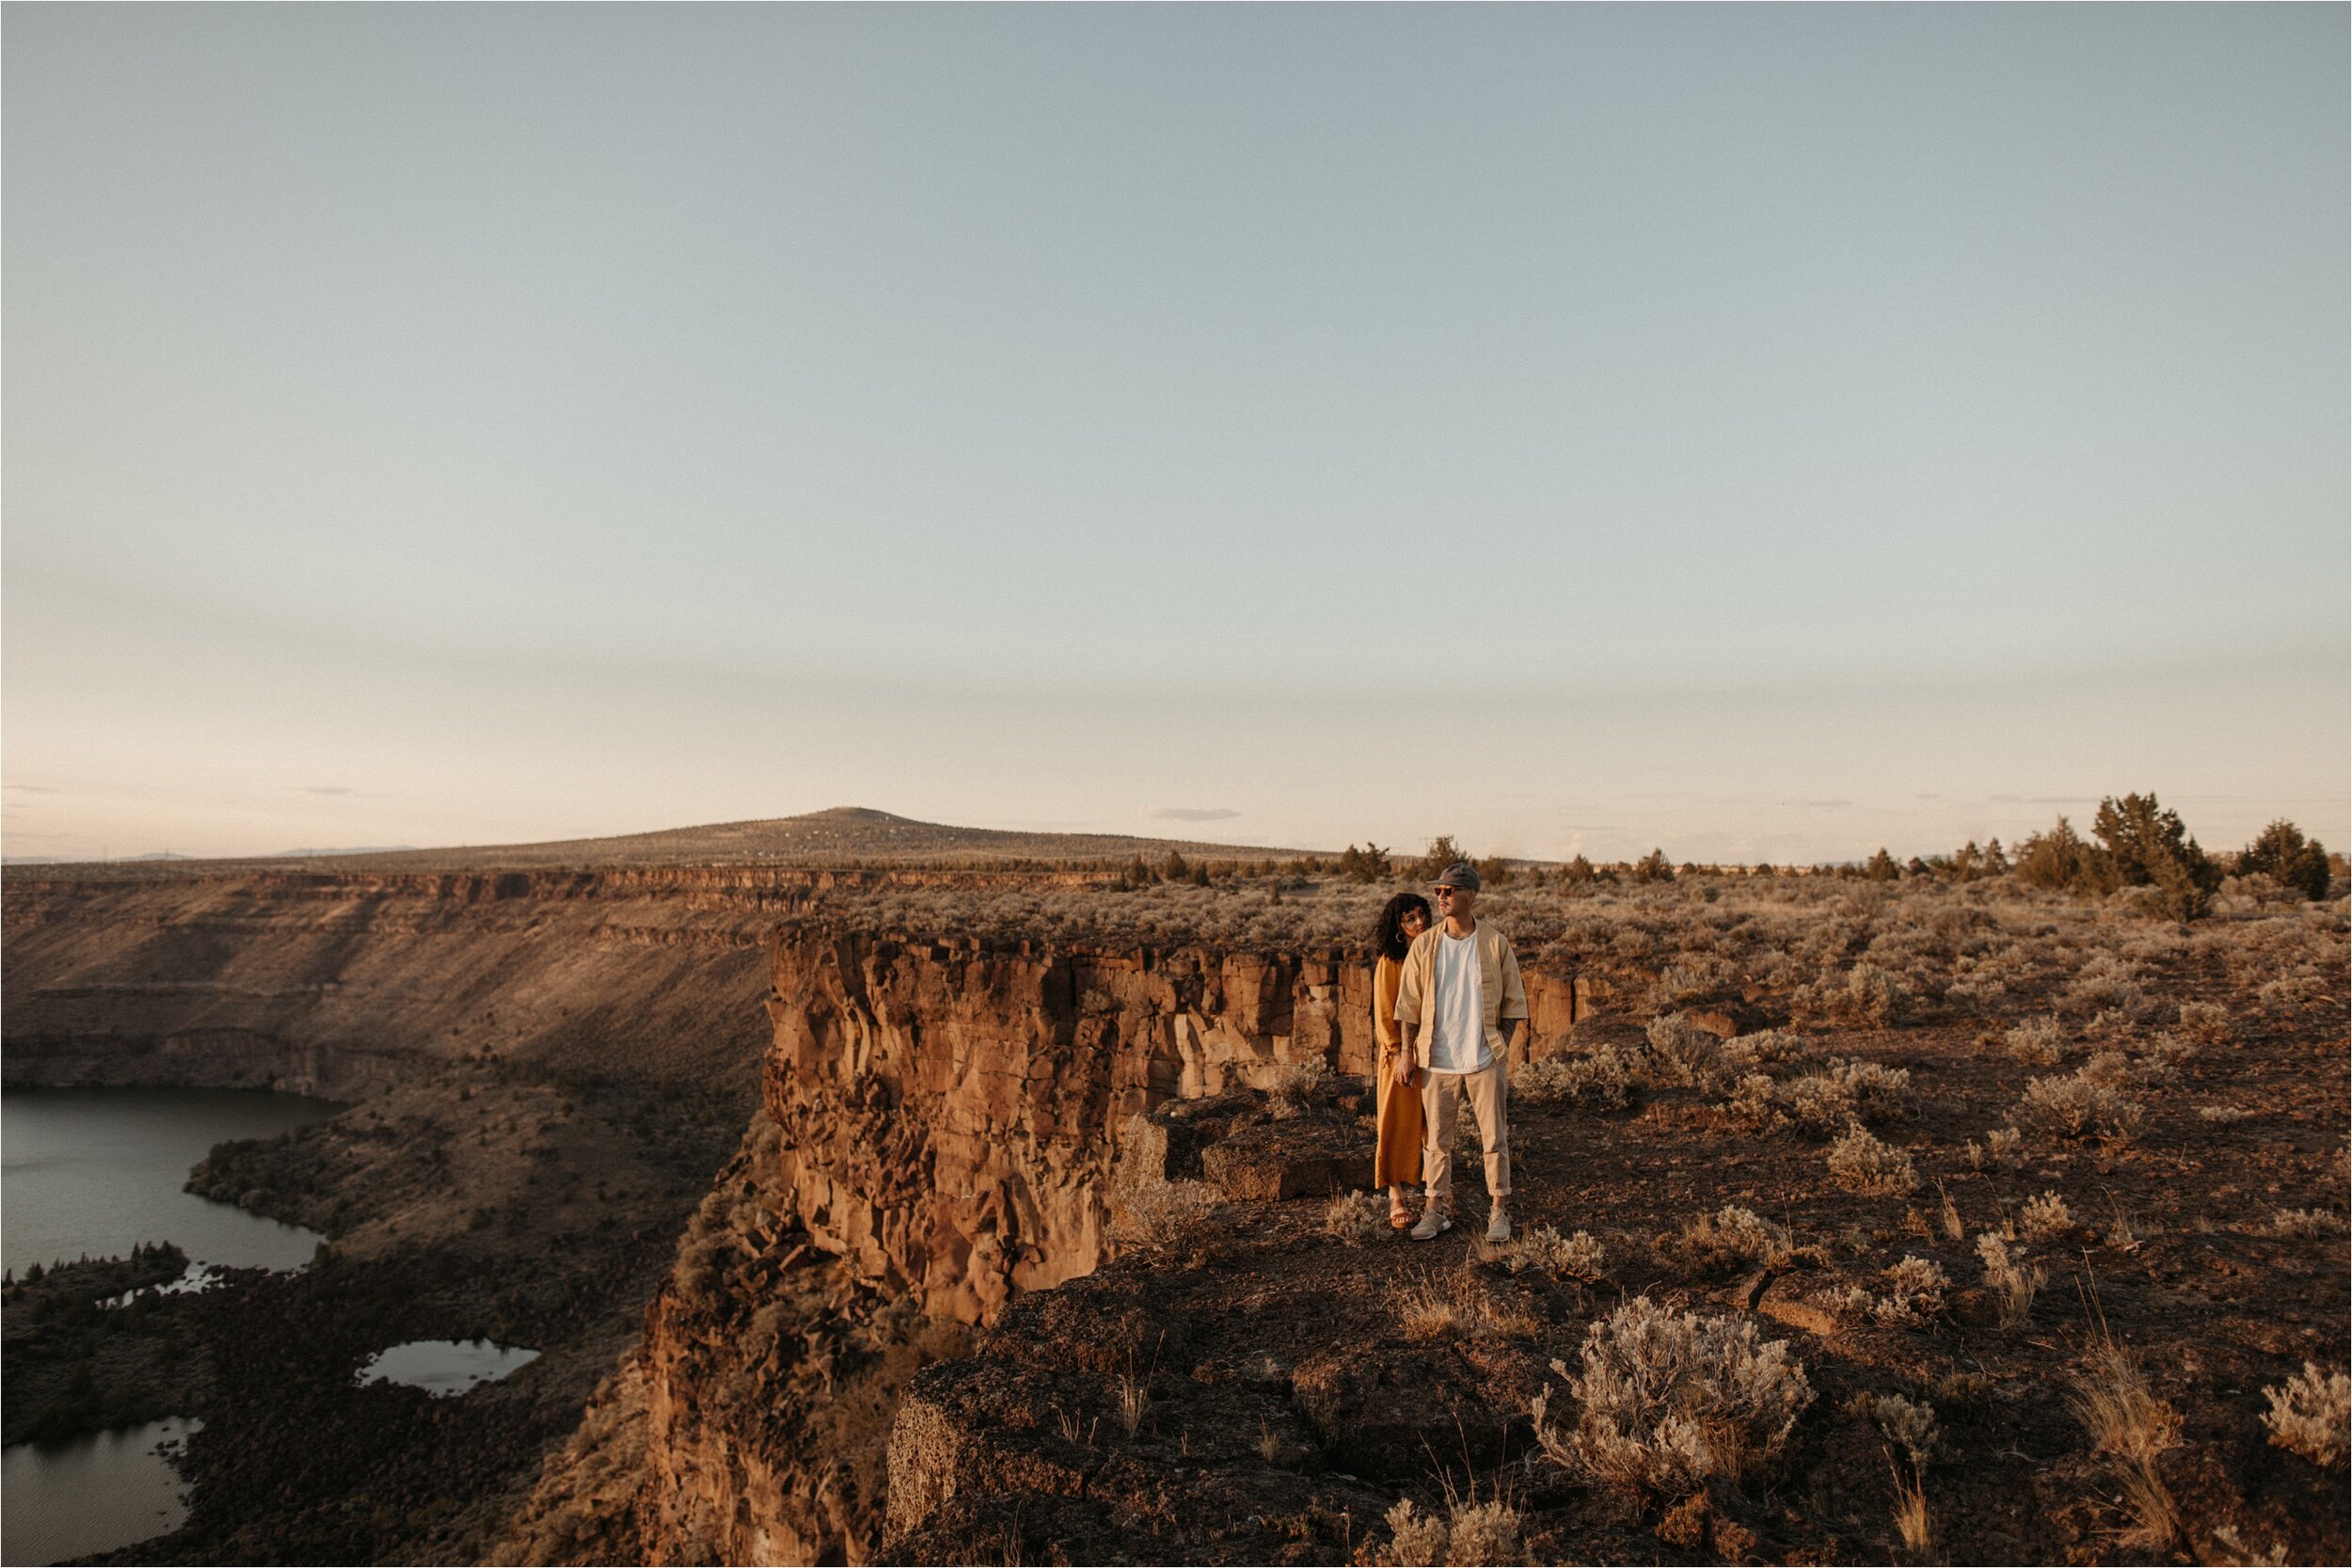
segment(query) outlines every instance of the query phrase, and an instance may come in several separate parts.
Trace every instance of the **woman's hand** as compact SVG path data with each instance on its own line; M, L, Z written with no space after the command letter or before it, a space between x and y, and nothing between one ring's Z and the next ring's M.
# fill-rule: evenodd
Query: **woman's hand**
M1400 1049L1396 1053L1396 1063L1394 1072L1394 1080L1399 1086L1409 1087L1413 1083L1415 1061L1413 1055Z

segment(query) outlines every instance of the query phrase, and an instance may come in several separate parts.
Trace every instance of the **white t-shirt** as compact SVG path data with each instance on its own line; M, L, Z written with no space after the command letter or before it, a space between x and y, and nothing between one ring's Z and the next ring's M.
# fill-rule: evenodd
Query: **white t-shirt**
M1491 1062L1484 1026L1482 979L1475 937L1455 938L1440 929L1432 970L1430 1070L1447 1074L1484 1070Z

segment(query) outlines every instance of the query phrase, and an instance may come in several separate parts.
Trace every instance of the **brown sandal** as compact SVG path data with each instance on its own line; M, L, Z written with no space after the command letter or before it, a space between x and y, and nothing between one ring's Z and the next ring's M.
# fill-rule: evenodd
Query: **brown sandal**
M1409 1228L1415 1222L1415 1217L1409 1206L1392 1197L1390 1208L1389 1222L1392 1229L1402 1231Z

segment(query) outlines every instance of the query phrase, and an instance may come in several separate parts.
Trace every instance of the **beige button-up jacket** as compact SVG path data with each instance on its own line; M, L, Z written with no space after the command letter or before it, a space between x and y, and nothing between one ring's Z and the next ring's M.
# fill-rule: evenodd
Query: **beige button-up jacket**
M1498 1024L1502 1019L1527 1019L1529 1008L1516 957L1509 940L1491 920L1479 919L1472 933L1479 959L1485 1031L1489 1053L1500 1062L1505 1046ZM1438 921L1415 939L1405 958L1394 1015L1398 1022L1410 1026L1419 1066L1427 1068L1434 1009L1431 1006L1436 944L1444 930L1444 921Z

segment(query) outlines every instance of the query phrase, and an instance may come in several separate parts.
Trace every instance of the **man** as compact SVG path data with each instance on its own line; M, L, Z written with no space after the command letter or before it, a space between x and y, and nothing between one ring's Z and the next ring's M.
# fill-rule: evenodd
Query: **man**
M1528 1005L1512 945L1498 927L1474 916L1481 878L1468 863L1456 863L1443 871L1435 889L1440 920L1414 941L1406 957L1395 1012L1396 1022L1413 1027L1414 1053L1422 1076L1424 1212L1410 1233L1415 1241L1429 1241L1452 1227L1451 1160L1460 1096L1469 1096L1485 1148L1485 1171L1491 1205L1486 1239L1497 1243L1510 1240L1506 1059L1513 1038L1528 1016Z

